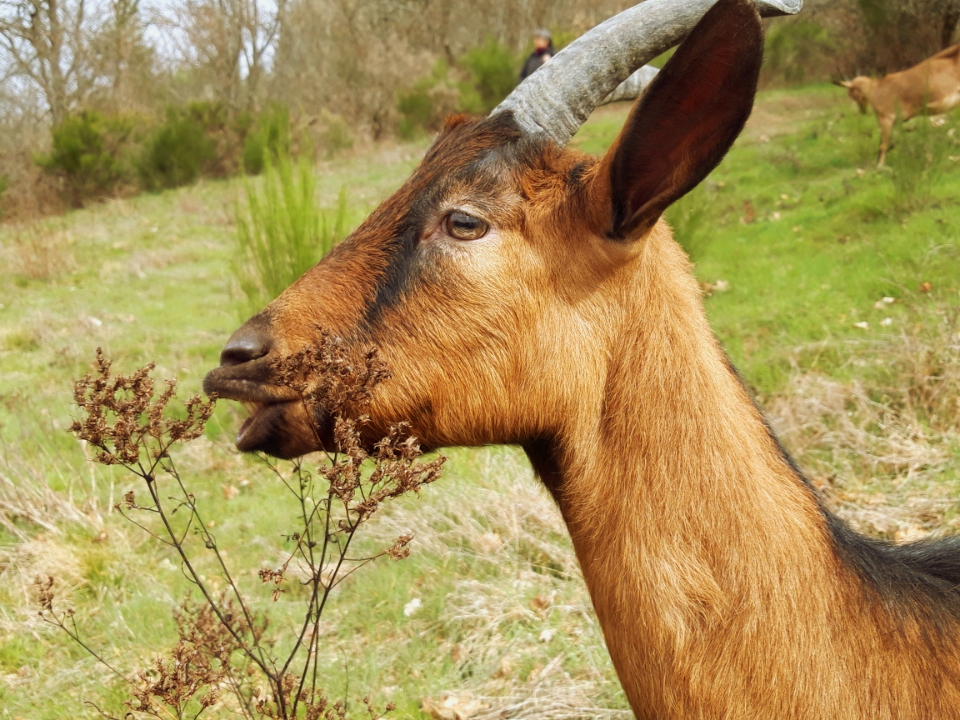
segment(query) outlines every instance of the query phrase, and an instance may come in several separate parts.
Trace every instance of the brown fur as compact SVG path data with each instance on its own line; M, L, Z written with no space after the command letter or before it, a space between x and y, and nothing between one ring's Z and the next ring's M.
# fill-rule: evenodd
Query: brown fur
M891 144L892 128L898 117L905 120L920 114L931 115L942 114L960 106L960 43L940 52L917 65L906 70L890 74L878 79L859 76L850 81L836 81L838 85L848 88L850 97L858 104L863 113L872 106L880 125L881 135L878 165L882 167Z
M427 446L521 444L562 510L621 683L638 718L678 718L882 720L960 717L957 564L951 557L937 577L920 546L911 557L855 536L824 511L817 497L780 449L711 332L688 260L659 216L663 208L711 170L742 125L753 97L762 44L759 21L749 0L719 0L636 107L617 142L601 161L520 136L509 117L451 122L412 177L339 248L234 335L205 387L229 397L264 401L239 445L289 456L317 449L310 422L323 426L325 417L307 418L295 402L270 403L269 361L317 340L319 326L340 334L359 349L376 343L395 376L377 389L370 411L376 433L403 418ZM443 219L453 209L488 221L488 235L465 243L445 234ZM643 141L660 127L670 144ZM691 63L691 43L707 64ZM677 159L668 165L658 161L661 152Z

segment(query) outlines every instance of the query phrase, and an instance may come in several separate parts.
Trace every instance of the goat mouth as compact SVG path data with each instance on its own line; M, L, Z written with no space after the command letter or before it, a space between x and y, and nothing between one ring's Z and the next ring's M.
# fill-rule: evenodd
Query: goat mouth
M258 450L269 451L268 447L276 442L276 437L285 417L294 401L276 402L261 402L240 400L240 403L248 413L236 434L235 443L238 449L243 452L250 452Z
M290 459L323 449L329 443L320 438L331 433L325 431L325 419L319 410L313 417L298 397L296 400L265 402L240 400L242 406L247 410L248 414L238 430L235 439L235 446L242 452L261 452L283 459Z
M317 429L320 419L311 417L297 392L292 389L238 377L234 368L216 368L208 374L204 382L204 389L207 394L216 394L219 398L239 402L248 412L235 437L236 447L242 452L260 451L279 458L289 459L320 449Z

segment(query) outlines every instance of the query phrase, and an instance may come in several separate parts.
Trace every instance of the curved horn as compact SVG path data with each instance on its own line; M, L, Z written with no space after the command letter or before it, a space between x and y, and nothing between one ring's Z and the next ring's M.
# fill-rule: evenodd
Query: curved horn
M649 65L644 65L622 82L608 95L599 103L602 105L618 101L631 100L638 98L653 80L659 72L657 68Z
M560 146L565 146L592 112L622 82L636 70L683 39L716 0L648 0L605 21L572 43L517 87L491 114L512 111L522 130L528 134L545 135ZM795 14L801 10L803 0L755 0L761 16L766 17Z

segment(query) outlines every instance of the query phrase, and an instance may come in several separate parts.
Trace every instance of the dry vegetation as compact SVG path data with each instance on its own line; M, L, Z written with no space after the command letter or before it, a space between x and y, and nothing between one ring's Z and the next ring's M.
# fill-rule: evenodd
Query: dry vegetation
M28 224L13 228L10 244L4 246L0 255L0 261L5 262L12 272L29 280L50 281L75 268L76 264L70 249L73 239L68 230L51 228L33 224Z
M937 484L938 476L956 460L960 441L960 314L956 305L942 306L927 301L912 309L910 320L901 332L850 349L850 363L883 369L870 384L858 380L843 383L818 373L797 373L784 391L768 403L769 417L778 435L840 514L862 531L902 542L933 534L955 533L960 526L955 484Z

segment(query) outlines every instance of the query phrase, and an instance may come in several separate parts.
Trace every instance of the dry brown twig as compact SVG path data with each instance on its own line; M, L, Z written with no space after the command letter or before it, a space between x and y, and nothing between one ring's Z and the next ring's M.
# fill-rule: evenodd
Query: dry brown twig
M347 700L330 701L320 686L319 657L320 620L333 589L355 570L383 556L398 560L408 556L412 534L404 534L379 552L367 557L350 557L349 551L356 534L385 501L413 492L441 477L444 456L422 462L420 446L403 423L391 428L386 437L369 448L360 439L370 420L364 413L375 386L391 375L372 348L355 361L340 342L325 334L320 345L288 357L277 365L283 383L297 391L309 412L319 406L333 419L337 451L327 454L328 463L311 473L302 461L295 461L290 472L263 458L296 499L296 530L288 535L294 547L278 569L262 569L258 576L275 601L282 595L292 561L307 573L298 580L309 588L302 624L291 650L277 658L266 613L254 613L231 573L195 497L185 485L169 452L173 446L199 437L214 409L215 399L189 398L178 417L168 410L176 395L176 384L169 380L155 397L151 363L128 375L111 375L111 363L98 348L95 371L75 383L75 399L84 414L69 430L96 449L95 462L123 467L144 480L151 501L140 505L133 490L114 509L178 554L184 574L203 597L198 602L187 597L176 614L179 641L149 669L129 680L82 640L73 610L55 610L54 578L36 580L40 616L63 631L133 688L123 717L196 718L219 703L223 692L231 694L240 713L246 718L345 720L350 710ZM226 589L217 595L196 567L197 548L191 537L211 552ZM382 716L367 696L358 707L363 716L375 719ZM104 717L114 717L97 708Z

